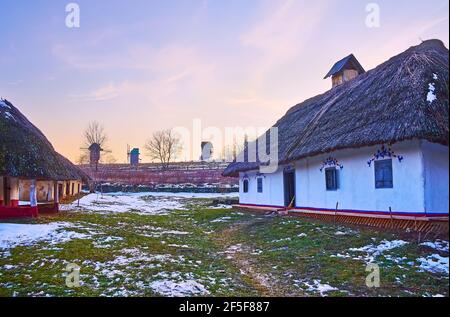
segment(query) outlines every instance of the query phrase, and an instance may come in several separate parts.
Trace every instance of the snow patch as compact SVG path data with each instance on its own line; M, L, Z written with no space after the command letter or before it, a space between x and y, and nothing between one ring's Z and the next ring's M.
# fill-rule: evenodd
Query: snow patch
M42 224L20 224L0 223L0 249L8 249L21 245L31 245L35 243L44 241L49 243L51 246L59 243L63 243L73 239L85 239L90 237L88 235L75 232L66 229L74 226L71 223L59 222L58 223Z
M366 252L366 257L365 255L364 259L366 262L370 263L374 262L374 260L384 252L387 251L406 245L408 242L401 240L395 240L391 241L383 240L379 245L375 245L371 244L360 248L353 248L349 249L349 251L356 252Z
M134 212L142 214L162 215L168 213L173 210L181 210L185 209L184 200L188 198L212 198L232 196L234 193L227 194L213 193L157 193L153 192L141 193L127 193L119 192L117 193L100 194L96 193L87 195L80 199L79 206L77 201L69 205L61 206L61 209L67 211L77 210L108 213L108 212L117 213Z
M420 268L425 271L431 272L432 273L449 274L449 257L443 257L437 254L433 254L424 258L418 258L417 261L420 262Z
M435 92L435 85L434 83L430 83L428 89L427 100L430 104L437 99Z
M0 108L5 108L11 110L11 107L4 102L5 101L0 100Z
M232 220L232 218L227 216L219 218L218 218L214 220L211 221L211 223L216 223L229 222L227 221Z
M192 279L188 280L181 281L165 280L161 280L150 283L150 288L155 292L161 295L169 297L182 297L196 295L208 295L209 293L203 285Z
M449 241L440 240L436 240L435 242L428 241L428 242L421 243L420 245L429 247L438 251L445 252L449 252Z
M321 296L326 296L326 293L333 291L337 291L340 290L327 284L322 284L320 280L313 280L313 284L311 284L307 282L303 282L304 285L308 287L308 291L316 293L320 293Z

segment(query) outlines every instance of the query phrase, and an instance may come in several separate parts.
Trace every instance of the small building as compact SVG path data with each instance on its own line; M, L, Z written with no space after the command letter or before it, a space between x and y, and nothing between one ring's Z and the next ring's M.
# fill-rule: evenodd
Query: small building
M335 63L328 73L324 79L331 77L332 79L332 86L333 88L346 82L351 80L366 72L354 55L350 53L350 55Z
M19 110L6 100L0 100L0 219L22 217L35 217L41 212L58 212L60 198L69 195L76 195L81 189L81 183L89 180L88 176L64 157L55 151L53 147L40 130L35 127Z
M131 167L132 166L138 166L140 162L140 158L139 157L140 155L139 148L133 148L129 153L129 158Z
M205 142L201 142L201 154L200 161L207 161L212 159L213 151L213 145L212 143L208 141L203 141Z
M370 71L364 73L352 56L336 64L326 77L334 76L333 85L341 83L333 89L293 107L275 125L278 129L278 167L274 173L261 173L261 162L235 162L229 165L224 172L225 176L239 177L240 188L238 208L287 212L298 215L383 226L394 226L419 230L430 228L430 224L436 225L444 223L448 231L449 194L449 51L440 40L430 40L409 49ZM357 72L345 74L349 66Z

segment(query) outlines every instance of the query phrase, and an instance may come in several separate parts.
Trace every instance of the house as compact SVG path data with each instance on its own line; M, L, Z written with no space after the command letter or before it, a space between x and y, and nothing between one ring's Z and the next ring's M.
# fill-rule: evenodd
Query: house
M261 162L232 162L224 172L224 176L239 177L240 189L240 203L236 207L244 209L285 211L294 214L319 218L331 218L349 222L429 230L431 222L445 222L448 230L449 196L449 90L449 51L440 40L428 40L394 57L366 73L353 54L337 63L326 77L333 76L333 88L325 93L309 99L293 107L274 125L278 130L278 169L273 173L261 173Z
M212 142L207 141L203 141L202 143L201 141L201 154L200 161L204 162L212 159L213 151L213 146Z
M67 159L55 151L51 144L39 129L34 126L19 110L6 100L0 100L0 219L23 217L34 217L43 212L57 212L60 198L77 194L81 189L82 181L88 181L89 177Z

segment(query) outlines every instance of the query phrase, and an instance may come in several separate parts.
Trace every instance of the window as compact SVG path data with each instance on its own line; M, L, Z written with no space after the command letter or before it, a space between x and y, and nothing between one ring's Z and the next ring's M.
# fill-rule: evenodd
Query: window
M332 167L334 168L329 168L325 169L326 185L327 192L328 191L334 191L338 189L338 185L337 172L336 168Z
M264 178L260 177L258 178L257 179L257 192L259 193L263 193L263 179Z
M386 188L393 188L393 178L392 163L392 159L387 159L389 160L383 160L375 161L375 186L377 189Z
M244 179L243 182L243 191L244 193L248 193L249 187L249 181L248 179Z

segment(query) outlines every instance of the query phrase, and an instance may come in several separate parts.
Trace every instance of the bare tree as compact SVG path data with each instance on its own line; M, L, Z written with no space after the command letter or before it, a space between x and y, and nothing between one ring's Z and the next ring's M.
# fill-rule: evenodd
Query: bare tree
M168 168L171 161L176 158L181 150L181 141L180 137L171 130L167 128L167 130L158 131L154 133L151 138L146 141L145 147L148 156L154 161L159 161L162 165L163 168Z
M88 153L85 152L87 151L83 151L82 155L81 153L76 162L76 163L80 165L87 164L89 163L89 157Z
M236 162L237 160L238 155L244 150L245 145L245 141L239 142L236 137L235 135L233 138L233 143L224 145L223 151L222 154L222 160L226 162Z
M113 164L117 163L117 159L110 153L106 153L108 154L102 156L100 160L101 163L108 164Z
M100 148L104 146L107 140L107 136L102 125L96 121L91 121L88 125L88 126L84 132L84 142L86 147L88 147L92 145L92 144L96 144L100 145Z

